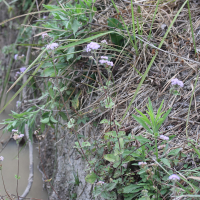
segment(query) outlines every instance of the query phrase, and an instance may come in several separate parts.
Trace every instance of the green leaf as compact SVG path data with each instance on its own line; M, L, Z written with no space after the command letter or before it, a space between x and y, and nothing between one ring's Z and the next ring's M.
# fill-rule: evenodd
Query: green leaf
M106 154L105 156L104 154L104 159L109 161L110 162L115 162L116 160L116 156L113 154Z
M170 155L176 156L181 150L181 148L176 148L178 149L174 149L168 153L168 157Z
M137 112L141 115L143 120L150 126L152 126L150 121L149 120L142 112L135 108Z
M70 47L67 52L67 61L69 61L72 57L73 59L74 55L75 47Z
M171 168L171 166L169 160L165 158L162 158L161 161L166 165Z
M44 124L50 123L49 122L49 118L44 118L43 120L42 118L40 122Z
M136 189L141 189L142 191L142 187L134 184L132 184L123 188L123 193L134 193Z
M123 149L124 147L124 142L123 138L119 138L120 148Z
M59 114L62 118L64 120L68 120L67 115L63 112L59 112Z
M150 130L150 129L143 120L143 119L132 114L133 118L139 123L144 127L142 128L145 128L148 132L152 134L152 130Z
M80 26L81 28L81 24L79 23L80 22L75 19L73 22L71 27L73 31L74 37L75 35L75 34L79 28Z
M106 119L102 119L104 120L101 120L100 124L108 123L107 124L110 122Z
M53 115L52 117L51 115L50 120L52 123L57 123L58 121L54 119Z
M93 184L96 180L97 179L97 175L93 172L92 173L87 175L85 179L86 181L87 182L91 184Z

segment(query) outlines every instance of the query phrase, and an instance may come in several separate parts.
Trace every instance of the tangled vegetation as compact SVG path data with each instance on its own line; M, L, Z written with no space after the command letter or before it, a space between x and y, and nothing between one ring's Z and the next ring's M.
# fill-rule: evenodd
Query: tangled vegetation
M35 17L27 24L22 24L16 44L4 47L3 53L12 57L14 61L23 65L13 77L14 82L8 91L14 87L18 89L13 97L5 105L1 113L11 101L18 96L17 111L13 111L10 119L5 120L6 130L11 131L16 128L19 134L25 134L25 126L28 125L31 140L35 137L39 140L48 126L56 130L58 126L68 130L68 133L76 136L76 140L73 146L80 154L81 158L87 162L87 175L84 179L90 184L94 184L93 191L93 198L100 196L105 199L111 200L122 199L126 200L181 199L200 199L199 183L200 179L199 166L200 161L199 138L199 72L199 50L197 45L199 40L199 4L189 0L171 0L141 1L140 2L124 0L97 1L93 0L77 0L67 3L63 1L43 4L41 10L27 13ZM87 126L97 127L97 132L92 135L82 135L80 131ZM12 69L12 63L7 70L7 74L2 82L2 91L5 92L9 81L8 75ZM31 48L31 58L27 60L29 54L25 47ZM0 23L1 27L13 19L11 19ZM79 199L74 194L70 199ZM63 139L55 137L57 142ZM28 7L33 7L30 0ZM33 44L31 39L36 38ZM78 177L76 181L79 184Z

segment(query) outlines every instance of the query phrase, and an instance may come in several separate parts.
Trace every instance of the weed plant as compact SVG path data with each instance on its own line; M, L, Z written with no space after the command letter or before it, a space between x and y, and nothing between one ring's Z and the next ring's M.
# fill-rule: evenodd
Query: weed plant
M192 151L190 155L196 165L184 162L188 156L181 145L173 149L177 137L176 133L172 134L164 128L173 116L169 113L174 112L173 107L178 98L184 98L184 83L176 78L177 74L172 76L167 81L164 75L165 85L159 84L156 77L150 76L151 69L159 64L157 58L162 51L168 55L198 63L198 58L189 1L152 1L153 12L145 16L145 8L151 5L135 3L131 0L126 8L129 15L128 19L117 1L111 0L109 5L115 16L103 18L104 14L96 15L101 6L93 0L85 0L72 3L57 2L57 5L43 4L43 10L31 14L49 13L47 17L40 19L28 26L37 29L38 44L31 44L39 49L40 53L34 51L36 57L28 63L24 70L18 73L18 77L8 91L15 87L28 74L28 79L22 83L21 87L6 104L1 111L2 112L12 100L20 94L23 88L27 87L30 99L25 101L22 94L17 104L18 112L12 111L11 118L5 120L6 130L11 132L13 129L17 129L18 133L24 134L25 125L29 125L29 134L32 139L34 131L39 138L48 126L55 130L59 126L76 136L74 147L87 164L86 168L87 174L85 181L93 185L93 198L100 196L106 199L112 200L121 199L127 200L192 199L199 199L199 165L200 153L198 147L198 139L190 138L187 131L190 120L190 110L198 79L198 67L195 68L196 76L194 85L188 99L190 103L187 111L187 119L175 118L186 123L186 138L184 143ZM192 48L196 54L190 59L165 51L163 46L174 36L173 30L177 20L183 12L187 13L193 44ZM164 7L172 4L177 8L176 12L162 35L156 38L156 31L154 27L159 20L158 16ZM101 136L93 135L92 139L80 134L79 130L89 124L95 126L100 130ZM152 90L146 91L146 96L142 95L144 86L148 85L148 81L156 84L160 87L156 95L150 94ZM78 172L74 175L75 179L74 185L78 187L79 183ZM100 19L107 22L99 28L97 23ZM10 54L10 47L4 47L4 54ZM167 89L168 100L164 100L163 92ZM144 63L140 60L145 60L145 65L138 68L139 63ZM70 198L77 199L77 194L72 193ZM162 99L159 106L154 102ZM130 66L127 74L125 66ZM120 73L120 65L123 65L123 69ZM124 110L118 115L118 109ZM36 123L40 131L36 132ZM150 50L152 55L146 56ZM60 138L56 138L56 143L60 141ZM20 40L22 46L27 46ZM135 127L140 132L133 131ZM151 23L146 22L150 17ZM161 76L161 71L156 75ZM198 108L195 103L196 113ZM98 100L92 100L95 96ZM123 95L128 98L123 99ZM130 126L132 121L134 126Z

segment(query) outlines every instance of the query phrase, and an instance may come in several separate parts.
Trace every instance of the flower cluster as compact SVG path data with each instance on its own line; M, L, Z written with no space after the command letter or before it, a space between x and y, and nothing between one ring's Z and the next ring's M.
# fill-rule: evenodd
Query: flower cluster
M113 62L112 61L108 61L108 57L106 56L101 56L101 60L99 60L99 63L104 64L106 64L110 66L113 66Z
M14 141L15 140L18 140L24 137L24 134L19 134L19 135L15 133L13 136Z
M96 50L100 48L100 45L99 44L95 42L91 42L91 43L87 45L86 50L88 52L93 51L91 50Z
M96 183L98 184L96 185L102 185L106 183L102 181L100 181Z
M43 33L42 36L43 40L45 37L49 37L49 35L47 33Z
M159 138L163 140L169 140L169 137L162 135L161 134Z
M171 84L174 85L182 87L184 86L183 82L179 80L176 78L171 80Z
M143 166L148 164L145 162L138 162L138 165L142 165Z
M16 80L18 76L26 70L26 67L21 67L20 69L20 73L19 70L17 73L16 71L15 78Z
M0 161L3 161L4 159L4 157L2 156L0 156Z
M106 40L102 40L101 43L104 44L108 44Z
M169 180L175 181L180 180L180 177L178 175L174 174L173 174L169 176Z
M51 49L52 50L56 49L59 45L58 43L53 43L46 46L48 47L46 47L49 51Z

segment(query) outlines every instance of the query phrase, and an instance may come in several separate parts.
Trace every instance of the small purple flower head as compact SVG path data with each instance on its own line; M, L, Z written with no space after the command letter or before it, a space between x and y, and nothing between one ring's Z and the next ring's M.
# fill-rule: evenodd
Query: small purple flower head
M180 177L178 175L174 174L173 174L169 176L169 180L175 181L180 180Z
M92 50L96 50L101 47L100 46L99 44L95 42L91 42L91 43L87 45L86 50L88 52L90 52Z
M43 40L44 38L50 36L46 33L43 33L42 36Z
M143 166L148 164L145 162L138 162L138 165L142 165Z
M169 137L162 135L161 134L159 138L163 140L169 140Z
M4 157L2 156L0 156L0 161L3 161L4 159Z
M59 46L59 44L57 43L53 43L46 46L48 47L46 47L49 51L50 49L53 50Z
M19 130L13 129L12 128L12 133L17 133L18 131Z
M17 60L18 54L15 54L14 57L15 60Z
M49 16L43 16L43 19L45 19Z
M26 67L21 67L20 70L21 74L22 73L26 70Z
M100 181L96 183L98 184L96 185L102 185L106 183L102 181Z
M111 61L107 61L107 65L112 66L113 66L113 62Z
M185 86L184 85L183 82L179 80L176 78L174 79L172 79L171 82L172 85L177 85L181 87Z
M104 64L108 62L105 60L99 60L99 63Z
M101 56L101 59L108 60L108 57L106 56Z
M106 40L102 40L101 43L103 44L107 44L107 41Z
M20 134L19 137L19 138L23 138L24 136L24 134Z

